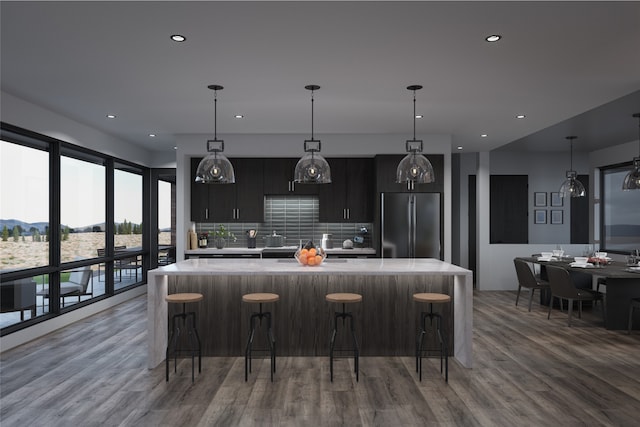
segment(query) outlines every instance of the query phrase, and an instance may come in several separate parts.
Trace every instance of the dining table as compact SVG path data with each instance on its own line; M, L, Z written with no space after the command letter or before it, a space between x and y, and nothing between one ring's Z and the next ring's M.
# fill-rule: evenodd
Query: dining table
M546 280L546 271L545 266L550 265L558 266L566 269L574 276L591 277L591 287L594 279L605 278L605 328L612 330L626 330L628 326L629 309L632 298L640 297L640 269L635 266L628 266L625 262L611 261L596 266L590 262L585 266L572 266L575 257L555 257L550 260L541 259L537 256L517 257L526 262L539 265L541 278ZM634 319L634 324L638 325L638 319ZM634 315L640 318L640 312Z

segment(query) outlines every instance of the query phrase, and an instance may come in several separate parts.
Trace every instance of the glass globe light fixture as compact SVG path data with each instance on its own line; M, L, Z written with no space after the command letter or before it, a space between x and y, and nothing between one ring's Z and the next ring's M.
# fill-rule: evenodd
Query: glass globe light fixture
M423 147L423 141L415 138L416 133L415 129L416 123L416 112L415 105L416 101L415 92L423 87L419 85L411 85L406 89L413 91L413 139L406 141L406 151L409 153L402 159L398 165L396 173L396 183L407 183L410 190L416 183L421 184L435 182L435 176L432 164L422 153Z
M583 197L587 194L583 184L576 178L577 174L572 165L573 149L572 151L573 144L573 140L577 138L576 136L570 136L566 137L570 142L570 170L566 171L566 179L561 185L560 190L559 188L560 197Z
M195 182L207 184L230 184L235 183L235 176L233 166L227 157L221 153L224 151L224 141L217 139L217 91L224 88L219 85L209 85L208 88L214 91L214 140L207 140L207 151L210 153L200 161L196 173Z
M308 85L304 88L311 91L311 104L312 108L311 125L311 139L304 141L304 149L305 153L301 159L297 162L294 173L294 182L305 184L320 184L331 183L331 174L330 167L327 161L323 156L319 154L321 149L321 141L314 139L313 127L314 121L314 103L313 92L321 87L317 85Z
M632 116L638 118L639 128L639 133L638 137L639 145L639 156L633 158L633 168L625 177L623 181L622 190L626 191L631 190L640 190L640 113L637 113Z

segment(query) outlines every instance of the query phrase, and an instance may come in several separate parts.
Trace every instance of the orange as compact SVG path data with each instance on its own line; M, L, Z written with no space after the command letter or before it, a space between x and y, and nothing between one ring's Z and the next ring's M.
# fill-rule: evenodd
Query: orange
M301 263L301 264L306 265L307 263L307 257L305 256L301 256L300 255L299 260Z
M308 250L304 248L300 250L299 255L302 257L306 257L308 253Z
M315 264L318 265L322 263L322 256L318 255L316 255L315 258Z
M307 259L307 260L308 265L312 265L311 266L316 264L316 258L314 257L309 256Z
M311 256L316 256L317 252L316 248L312 248L308 250L308 254Z

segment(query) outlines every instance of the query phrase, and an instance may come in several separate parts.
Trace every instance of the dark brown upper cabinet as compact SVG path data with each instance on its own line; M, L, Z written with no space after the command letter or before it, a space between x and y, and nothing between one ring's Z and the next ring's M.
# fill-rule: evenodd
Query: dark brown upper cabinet
M374 162L372 158L327 158L331 169L332 184L319 185L319 222L372 222L374 217Z

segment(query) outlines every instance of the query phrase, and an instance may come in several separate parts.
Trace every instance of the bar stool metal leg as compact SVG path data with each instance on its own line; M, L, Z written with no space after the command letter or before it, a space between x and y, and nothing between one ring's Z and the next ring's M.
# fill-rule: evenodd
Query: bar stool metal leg
M248 373L250 373L252 368L252 347L255 334L256 324L256 318L262 325L262 319L266 318L266 334L269 347L270 357L270 373L272 383L273 381L273 375L276 371L276 342L272 330L272 321L271 312L262 312L262 302L259 305L259 312L252 313L250 320L250 328L245 349L245 381L248 381Z

